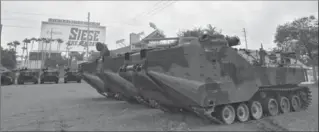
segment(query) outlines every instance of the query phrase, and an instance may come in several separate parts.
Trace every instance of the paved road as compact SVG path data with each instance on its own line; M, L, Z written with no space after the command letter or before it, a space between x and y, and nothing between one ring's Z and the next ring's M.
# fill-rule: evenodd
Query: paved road
M307 130L318 131L318 89L313 87L314 99L313 104L309 110L304 112L292 113L272 118L268 118L258 121L253 121L242 124L235 124L226 126L222 125L215 125L207 124L196 117L179 114L167 114L155 109L151 109L141 105L134 105L121 101L109 100L96 93L87 83L70 83L68 84L54 84L24 85L6 86L2 87L1 126L1 130L9 130L13 131L30 130L36 131L40 130L61 131L59 130L74 131L78 131L101 130L108 131L143 130L147 131L154 130L160 131L175 130L193 130L210 131L241 130L245 131L284 130Z

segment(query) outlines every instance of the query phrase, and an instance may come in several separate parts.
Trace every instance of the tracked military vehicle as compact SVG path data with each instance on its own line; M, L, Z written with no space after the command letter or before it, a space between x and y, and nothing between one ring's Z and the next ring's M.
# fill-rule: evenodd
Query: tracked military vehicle
M12 77L12 72L10 71L5 71L7 72L3 72L1 75L1 85L11 85L15 83L15 80L13 76Z
M126 94L126 93L131 92L132 89L123 89L123 85L129 85L129 84L133 86L131 83L127 84L122 84L121 83L119 88L114 86L114 82L116 84L118 83L117 79L120 79L125 80L116 74L115 75L116 76L107 76L110 74L114 75L113 73L116 73L118 68L124 63L124 56L110 56L110 52L105 45L101 43L97 43L97 50L100 51L100 57L95 59L94 61L88 62L83 63L79 65L81 68L81 72L84 80L94 88L98 91L97 92L104 96L114 98L120 100L126 100L132 102L136 101L130 94ZM111 80L113 81L108 81Z
M70 68L65 68L64 81L64 83L67 83L71 81L75 81L79 83L81 83L81 77L78 71L76 70L70 70Z
M293 63L287 64L290 59L283 54L275 54L276 58L273 62L269 56L262 48L258 53L259 60L254 59L250 51L244 51L236 50L231 47L240 44L239 38L233 37L217 37L208 35L204 35L199 38L190 37L165 39L158 39L146 40L146 44L153 45L149 48L143 49L137 53L125 53L125 63L119 70L120 75L130 81L137 88L146 94L140 94L146 98L155 100L159 105L170 109L174 108L183 109L195 113L200 117L219 123L232 124L236 119L240 122L245 122L251 119L259 119L266 115L274 116L283 113L294 111L298 111L306 109L311 104L311 94L309 88L297 85L300 83L306 81L306 70L300 67L294 67ZM173 40L170 44L161 44L157 42L164 40ZM279 65L269 65L275 61Z
M97 50L101 52L101 57L95 62L97 62L99 66L98 70L97 75L104 83L105 84L105 88L107 88L109 93L113 93L110 95L116 98L121 100L125 100L132 103L136 103L138 102L145 105L152 107L156 107L156 102L152 101L151 99L147 100L141 94L143 93L139 89L135 88L135 86L130 82L131 80L124 78L121 77L117 72L120 66L124 64L124 54L119 54L115 56L110 56L110 52L107 47L106 45L97 43L99 44L96 45Z
M42 73L40 77L40 83L42 84L46 82L50 82L59 83L59 71L55 69L51 69L46 68L42 69Z
M105 46L97 46L97 50L101 52L101 57L95 64L103 64L103 68L97 68L96 73L103 73L99 77L111 91L125 97L128 100L135 100L152 104L164 111L169 112L176 112L185 111L193 113L204 119L218 123L232 124L236 120L240 122L245 122L251 119L259 119L265 116L274 116L283 113L304 110L311 104L311 94L309 88L297 85L302 82L306 81L306 71L301 67L296 67L287 54L281 53L268 54L262 48L258 51L242 50L238 50L232 47L240 44L239 38L233 37L215 36L205 35L201 37L187 37L143 40L147 47L137 52L131 52L124 55L124 64L117 70L114 61L114 57L108 57ZM91 81L97 80L94 78L87 78ZM160 41L170 41L164 44ZM118 70L118 74L114 72Z
M108 90L104 82L97 76L97 70L98 60L93 60L95 61L91 61L83 62L78 65L79 67L80 72L82 79L95 89L100 94L105 97L109 97L108 92L107 94Z
M25 68L19 70L19 75L17 79L17 83L20 84L24 84L26 82L31 82L35 84L39 83L38 82L38 71L33 70Z

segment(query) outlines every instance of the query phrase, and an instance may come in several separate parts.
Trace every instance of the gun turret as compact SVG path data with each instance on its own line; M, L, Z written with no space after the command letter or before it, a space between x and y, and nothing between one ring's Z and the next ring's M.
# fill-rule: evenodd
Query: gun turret
M236 46L236 45L240 45L240 39L236 36L231 36L233 37L226 36L226 39L228 43L229 47Z

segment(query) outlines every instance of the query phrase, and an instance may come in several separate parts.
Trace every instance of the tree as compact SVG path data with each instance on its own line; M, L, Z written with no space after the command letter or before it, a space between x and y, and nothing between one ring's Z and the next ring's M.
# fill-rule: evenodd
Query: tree
M31 43L31 46L30 50L33 50L34 42L37 42L39 40L37 39L33 37L33 38L30 39Z
M9 46L9 49L12 49L13 45L14 45L13 42L10 42L6 44Z
M24 64L26 64L28 56L28 45L30 44L31 40L27 38L26 38L23 40L24 46L22 47L23 51L22 55L24 60ZM26 50L26 54L24 57L24 53Z
M205 33L203 29L201 28L195 28L191 30L189 30L179 31L177 34L178 37L199 37L203 35Z
M3 66L8 69L12 69L16 68L16 55L14 50L12 49L2 49L2 47L0 48L1 52L1 62L2 66Z
M13 45L15 53L16 53L17 45L18 47L21 43L18 41L13 41L13 43L12 41Z
M61 44L64 42L63 40L59 38L60 39L56 39L57 43L58 41L57 49L59 52Z
M208 23L207 28L195 28L191 30L189 30L179 31L177 34L177 36L182 37L199 37L205 34L212 35L210 36L224 37L224 35L222 35L221 31L217 32L219 31L216 31L216 27L212 27L210 23L209 25Z
M316 68L314 67L318 66L318 19L313 16L308 16L310 17L303 17L295 20L291 22L288 22L282 25L278 25L276 31L274 42L276 43L279 50L284 51L291 51L297 53L299 59L300 59L306 62L310 62L313 68L313 75L316 82L317 84L318 82Z
M66 48L67 56L70 57L68 58L72 60L71 56L69 54L70 49L72 48L70 43L68 41L66 44ZM69 62L69 61L68 60L68 62ZM68 64L69 66L69 63Z

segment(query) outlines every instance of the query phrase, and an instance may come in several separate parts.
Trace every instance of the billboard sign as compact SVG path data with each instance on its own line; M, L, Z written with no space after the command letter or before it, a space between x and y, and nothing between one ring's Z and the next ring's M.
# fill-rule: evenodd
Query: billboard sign
M59 38L63 40L63 43L61 44L59 49L65 49L67 44L71 45L71 47L76 47L71 49L73 50L74 49L81 48L87 44L87 37L89 41L89 46L95 46L96 43L99 42L105 43L106 29L104 26L98 26L101 24L93 22L90 22L90 29L88 33L87 29L88 27L87 22L86 22L71 20L53 19L49 19L49 21L47 22L42 22L41 30L41 34L40 37L43 38L48 38L57 39ZM54 44L50 46L52 51L57 50L58 46L54 46ZM44 44L43 50L49 50L49 46L45 46ZM42 50L42 44L39 44L39 50ZM55 43L57 42L52 42Z

